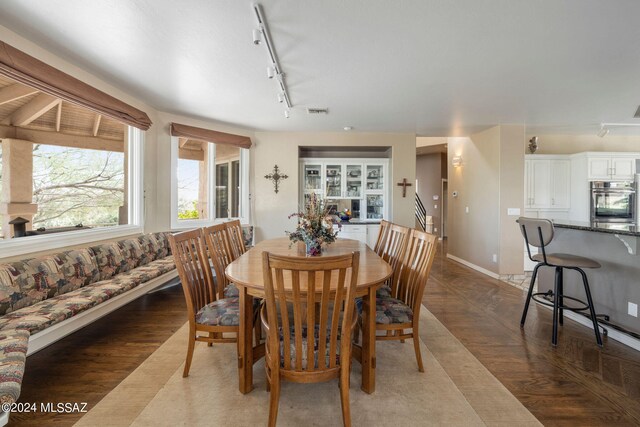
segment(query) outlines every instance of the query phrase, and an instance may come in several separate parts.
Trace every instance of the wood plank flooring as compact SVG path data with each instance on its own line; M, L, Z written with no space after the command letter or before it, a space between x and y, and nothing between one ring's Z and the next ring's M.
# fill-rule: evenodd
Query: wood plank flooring
M606 341L603 350L596 345L593 331L568 319L560 329L559 344L555 349L551 345L551 310L531 304L524 331L519 326L525 295L523 291L445 258L441 250L434 263L423 301L426 307L545 425L553 426L640 425L640 353L613 340Z
M524 296L522 291L445 258L440 247L424 297L425 305L543 424L553 426L640 425L640 353L609 339L602 351L596 346L592 331L569 320L560 331L558 348L551 348L551 312L532 304L525 329L518 328ZM20 402L88 402L91 408L130 373L186 321L186 310L181 287L174 287L145 296L34 355L28 358ZM10 426L72 426L82 414L34 414L12 414Z

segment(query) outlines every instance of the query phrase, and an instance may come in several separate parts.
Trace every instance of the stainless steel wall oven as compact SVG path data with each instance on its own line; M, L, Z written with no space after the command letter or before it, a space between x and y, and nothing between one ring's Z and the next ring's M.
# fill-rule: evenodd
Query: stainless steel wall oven
M636 182L617 182L595 181L591 183L591 222L609 222L632 223L636 222Z

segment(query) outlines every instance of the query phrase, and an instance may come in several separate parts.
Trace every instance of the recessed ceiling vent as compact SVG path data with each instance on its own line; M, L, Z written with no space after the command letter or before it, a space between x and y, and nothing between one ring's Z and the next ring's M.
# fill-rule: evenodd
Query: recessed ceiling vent
M311 115L326 114L328 114L328 109L326 108L307 108L307 113Z
M634 118L640 118L640 106L639 106L634 116Z

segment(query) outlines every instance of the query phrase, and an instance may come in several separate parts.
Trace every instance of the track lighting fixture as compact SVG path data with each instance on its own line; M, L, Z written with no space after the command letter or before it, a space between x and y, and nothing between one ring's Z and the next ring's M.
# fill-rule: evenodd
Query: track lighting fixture
M265 18L260 4L254 3L253 8L257 21L258 26L253 31L253 41L255 45L262 44L266 46L269 57L269 65L267 69L267 75L270 80L276 77L278 85L278 102L285 103L288 109L293 108L289 95L284 73L280 65L276 51L271 38L269 28ZM288 118L288 113L285 114Z
M287 109L284 112L285 119L286 118L288 119L290 116L290 111L291 110Z
M606 136L609 132L610 130L606 128L602 125L598 133L597 134L598 137L602 138Z
M600 129L598 133L596 134L601 138L609 134L611 128L620 127L640 127L640 123L601 123Z
M257 28L253 30L253 41L254 45L258 45L261 43L262 39L262 29L258 28Z

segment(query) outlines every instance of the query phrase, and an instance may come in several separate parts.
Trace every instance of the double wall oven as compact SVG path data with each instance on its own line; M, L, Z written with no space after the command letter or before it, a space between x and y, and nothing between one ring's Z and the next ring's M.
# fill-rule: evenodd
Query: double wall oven
M624 223L635 223L637 214L636 209L636 182L625 182L595 181L591 183L591 222Z

